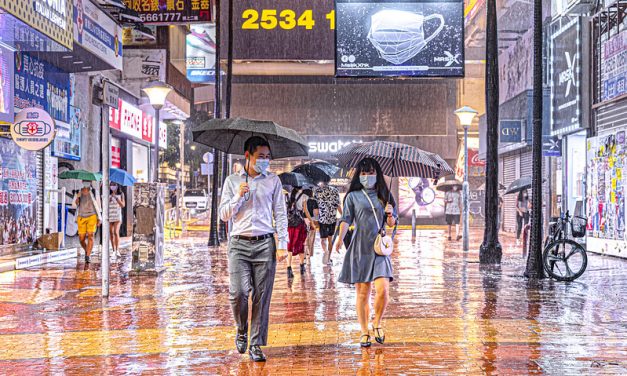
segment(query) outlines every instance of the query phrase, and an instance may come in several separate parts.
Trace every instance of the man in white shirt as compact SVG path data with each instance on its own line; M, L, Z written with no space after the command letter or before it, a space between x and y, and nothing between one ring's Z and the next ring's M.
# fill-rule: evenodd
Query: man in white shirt
M277 261L283 261L287 256L288 235L286 206L280 179L267 171L271 157L270 146L265 139L256 136L248 139L245 144L245 152L246 162L243 170L228 177L225 181L219 209L220 219L225 222L232 221L228 250L230 282L230 301L237 326L236 347L241 354L245 353L248 342L248 300L252 291L252 312L249 356L254 362L267 360L260 347L267 345L269 310ZM278 238L278 247L275 243L274 235L276 231Z

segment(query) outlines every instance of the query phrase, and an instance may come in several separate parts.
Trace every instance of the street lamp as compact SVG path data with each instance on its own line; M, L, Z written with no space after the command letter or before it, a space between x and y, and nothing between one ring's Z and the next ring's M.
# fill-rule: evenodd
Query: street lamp
M478 112L470 107L466 106L458 109L454 112L458 117L460 122L464 129L464 170L463 193L463 251L467 252L469 249L469 193L468 170L469 166L468 159L468 129Z
M148 98L150 103L155 110L155 118L156 122L155 127L155 147L152 153L152 162L151 164L152 178L153 183L158 181L158 172L159 168L158 164L159 156L160 120L160 111L165 104L166 99L168 95L172 90L172 86L160 81L152 81L146 86L142 90Z

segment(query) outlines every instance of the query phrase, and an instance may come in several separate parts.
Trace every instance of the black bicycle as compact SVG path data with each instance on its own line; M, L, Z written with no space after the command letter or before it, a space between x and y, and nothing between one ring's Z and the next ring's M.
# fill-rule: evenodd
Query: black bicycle
M543 263L546 272L553 278L559 281L573 281L578 278L585 272L587 265L587 253L585 247L573 239L585 237L586 232L587 218L575 216L571 217L568 211L554 222L550 222L549 233L544 242Z

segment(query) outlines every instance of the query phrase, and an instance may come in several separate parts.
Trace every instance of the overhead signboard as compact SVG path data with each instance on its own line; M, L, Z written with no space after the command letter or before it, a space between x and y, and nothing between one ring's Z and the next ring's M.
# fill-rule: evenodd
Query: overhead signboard
M464 47L463 0L427 1L419 0L402 2L337 0L336 5L336 76L341 77L385 77L390 76L427 77L462 77L464 73Z
M211 0L123 0L127 7L139 13L143 24L162 25L200 23L212 22L211 11Z
M121 99L118 99L118 109L110 107L109 114L109 126L127 135L151 144L155 144L155 121L154 116L143 111L139 108ZM161 122L160 131L160 147L167 148L167 127Z
M601 72L601 100L606 101L627 94L627 30L626 29L612 37L602 45Z
M559 26L551 36L551 57L550 61L552 82L551 89L551 129L553 135L569 133L581 128L582 96L582 56L581 23L578 17L568 18L564 17L556 22Z
M73 23L72 0L0 0L0 8L24 22L53 40L71 50L73 43Z
M4 47L0 46L0 78L1 76L0 85L0 122L13 123L14 119L13 90L14 92L14 52Z
M115 69L123 70L122 41L123 34L122 27L118 24L109 16L89 0L73 0L74 30L74 38L77 43L93 54L109 64Z
M215 81L215 53L216 49L215 30L215 24L207 24L205 25L191 25L190 32L186 37L186 63L187 79L193 83L211 83Z
M15 118L15 122L11 127L11 136L15 143L24 149L32 151L37 151L45 148L51 143L55 136L55 123L51 116L44 110L37 108L26 108L19 112Z

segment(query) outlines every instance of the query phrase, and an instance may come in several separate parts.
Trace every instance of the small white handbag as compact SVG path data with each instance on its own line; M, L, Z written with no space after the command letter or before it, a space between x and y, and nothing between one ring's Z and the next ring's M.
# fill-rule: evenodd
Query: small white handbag
M373 214L377 223L378 229L378 233L374 245L374 250L378 255L385 256L390 256L393 251L393 239L386 234L385 223L380 224L377 217L376 210L372 201L367 193L363 189L362 191L368 200L371 206Z

